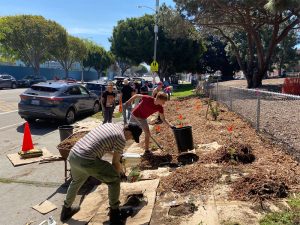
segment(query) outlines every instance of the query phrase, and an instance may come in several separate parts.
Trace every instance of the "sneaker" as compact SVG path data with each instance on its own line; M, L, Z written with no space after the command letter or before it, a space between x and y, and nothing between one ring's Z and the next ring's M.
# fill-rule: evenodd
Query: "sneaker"
M60 221L61 220L63 222L67 221L69 219L80 210L80 207L78 206L74 207L70 207L68 208L64 206L63 207L61 213Z

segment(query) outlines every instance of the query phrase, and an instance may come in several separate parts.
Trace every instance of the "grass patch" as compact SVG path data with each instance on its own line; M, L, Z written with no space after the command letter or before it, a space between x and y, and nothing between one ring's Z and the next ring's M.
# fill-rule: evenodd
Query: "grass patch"
M102 111L100 111L97 113L92 115L91 117L96 119L103 120L104 119L102 113ZM117 112L113 114L113 118L120 118L122 115L122 113L118 112Z
M276 212L270 213L268 214L259 221L260 223L260 225L293 225L300 224L300 194L299 194L295 197L293 197L289 198L287 202L291 208L291 210L280 212Z
M92 115L91 117L96 119L103 120L102 111L100 111L97 113Z
M194 95L194 92L192 90L195 88L190 84L180 84L177 89L173 91L172 96L172 98L184 97L192 95Z

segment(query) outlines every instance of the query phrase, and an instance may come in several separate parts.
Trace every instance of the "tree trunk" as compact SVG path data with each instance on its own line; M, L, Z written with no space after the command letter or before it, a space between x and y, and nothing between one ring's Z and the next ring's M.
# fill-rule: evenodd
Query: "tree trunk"
M67 69L65 69L65 78L67 79L69 76L69 70Z
M102 71L98 71L97 69L98 79L99 81L101 79L101 75Z

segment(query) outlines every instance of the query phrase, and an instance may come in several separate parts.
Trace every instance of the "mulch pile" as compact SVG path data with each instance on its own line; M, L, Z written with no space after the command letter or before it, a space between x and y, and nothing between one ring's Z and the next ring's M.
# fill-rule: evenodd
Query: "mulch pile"
M276 177L268 175L264 173L256 173L242 178L233 184L232 187L231 197L234 199L243 200L257 200L261 201L267 199L283 198L288 197L289 189L285 182L280 177Z
M74 146L76 142L88 133L88 131L82 131L75 133L71 136L62 141L57 147L58 149L62 149L69 150Z
M191 165L180 168L177 169L168 176L162 178L160 188L164 191L176 191L181 193L188 192L194 190L208 190L213 187L214 184L218 181L221 176L221 171L217 169L208 168L198 163Z
M161 179L160 187L161 191L176 191L182 193L187 193L194 190L206 190L211 188L214 184L218 183L221 175L229 172L234 173L237 171L241 178L234 181L230 184L232 191L229 195L232 199L241 200L257 199L264 200L284 197L288 193L300 191L300 164L290 156L284 153L284 150L267 138L258 135L253 127L233 112L228 111L226 107L219 105L220 114L216 122L209 114L207 119L205 118L207 107L203 99L195 98L168 101L164 107L166 119L174 125L182 124L192 126L194 145L211 143L215 141L223 147L213 152L197 151L199 158L198 162L191 165L181 167L176 169L168 176ZM157 154L152 158L146 158L142 159L141 169L146 169L155 168L164 163L178 163L177 158L179 154L177 150L174 134L170 128L165 124L160 124L159 130L154 128L151 133L154 137L163 147L163 153ZM219 169L203 166L211 163L218 163ZM143 147L145 143L141 142L140 146ZM231 170L234 166L235 170Z
M172 162L173 158L172 155L168 154L162 154L164 153L156 154L158 153L154 154L143 155L140 166L139 166L141 170L150 169L156 169L160 166L163 166L164 164Z

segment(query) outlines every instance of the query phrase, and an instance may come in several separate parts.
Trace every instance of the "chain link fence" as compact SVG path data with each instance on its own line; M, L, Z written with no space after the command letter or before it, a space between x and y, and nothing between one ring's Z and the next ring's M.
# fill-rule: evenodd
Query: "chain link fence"
M267 134L280 143L282 143L288 148L287 150L298 159L300 159L300 96L290 95L272 92L257 90L223 86L218 83L215 83L206 85L206 90L211 98L226 105L230 110L235 112L251 123L256 130Z

